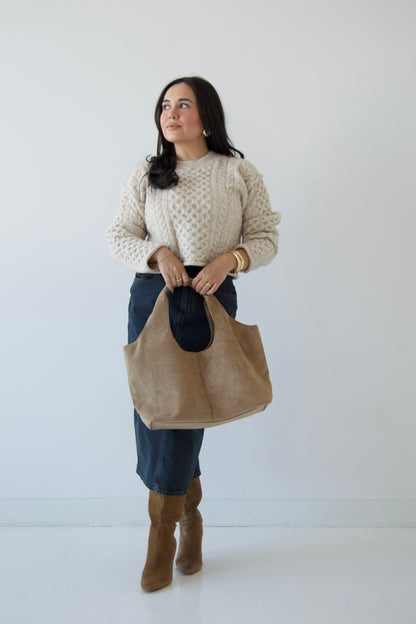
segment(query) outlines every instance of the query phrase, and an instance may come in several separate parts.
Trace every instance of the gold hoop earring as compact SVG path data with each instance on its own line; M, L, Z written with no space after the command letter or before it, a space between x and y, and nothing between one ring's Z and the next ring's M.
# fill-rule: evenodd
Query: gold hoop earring
M207 130L203 129L203 133L204 137L208 138L211 134L210 131L205 131Z

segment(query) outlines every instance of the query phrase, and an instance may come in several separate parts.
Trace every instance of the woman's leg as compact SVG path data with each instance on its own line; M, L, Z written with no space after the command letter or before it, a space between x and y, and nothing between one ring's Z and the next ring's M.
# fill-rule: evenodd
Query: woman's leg
M202 517L198 507L202 498L202 491L199 476L199 462L197 466L186 497L182 515L180 521L180 541L179 550L176 560L177 567L183 574L190 575L200 570L202 566L202 548L203 526ZM232 279L228 278L216 294L217 298L233 319L236 315L237 303L236 292ZM210 333L205 313L202 309L199 314L193 315L206 328L194 333L202 337L198 350L205 347L209 343ZM194 343L192 333L188 339L185 334L185 326L181 329L179 322L174 333L181 347L188 350L193 350ZM202 306L202 300L199 296L196 301Z
M180 545L178 555L176 559L176 565L183 574L190 575L195 573L201 569L202 565L202 544L203 528L202 517L198 509L198 506L202 498L202 491L199 476L192 480L185 502L180 520Z
M150 490L149 495L149 502L148 506L151 523L149 534L146 563L142 575L141 586L144 591L154 591L162 588L170 584L172 580L173 561L176 549L176 541L174 535L176 525L182 514L186 496L166 496Z
M148 504L150 524L146 562L142 574L141 585L144 591L155 591L171 583L176 544L174 535L176 524L182 517L190 482L200 476L200 471L198 457L203 438L204 430L149 430L144 424L136 410L134 416L136 440L138 457L137 472L149 489L149 500ZM164 286L159 276L137 275L131 290L131 297L129 307L129 342L133 342L141 332L153 308L158 295ZM183 314L183 305L178 307L172 305L171 326L177 326L177 314Z

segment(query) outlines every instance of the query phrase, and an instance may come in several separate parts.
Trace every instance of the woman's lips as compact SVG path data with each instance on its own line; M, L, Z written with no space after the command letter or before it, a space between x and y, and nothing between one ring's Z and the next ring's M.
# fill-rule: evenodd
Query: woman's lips
M168 125L167 128L169 130L173 130L178 129L181 127L178 125Z

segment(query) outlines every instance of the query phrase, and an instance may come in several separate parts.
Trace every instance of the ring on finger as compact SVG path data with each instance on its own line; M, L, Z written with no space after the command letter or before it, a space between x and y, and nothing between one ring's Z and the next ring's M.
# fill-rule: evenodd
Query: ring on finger
M213 284L210 282L206 282L205 286L208 286L210 290L212 288Z

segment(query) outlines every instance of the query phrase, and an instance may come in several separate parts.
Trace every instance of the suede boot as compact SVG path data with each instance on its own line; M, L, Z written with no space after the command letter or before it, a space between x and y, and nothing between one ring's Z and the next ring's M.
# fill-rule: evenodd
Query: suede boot
M192 480L186 499L182 515L180 519L180 542L178 555L176 561L176 565L182 573L188 575L193 574L200 570L202 566L202 538L203 530L201 514L197 508L202 498L202 492L199 477Z
M148 550L146 562L142 575L141 584L142 589L146 591L154 591L170 584L172 580L173 563L176 549L176 541L174 535L176 524L179 520L183 511L186 496L166 496L150 490L148 507L151 524L149 533Z

